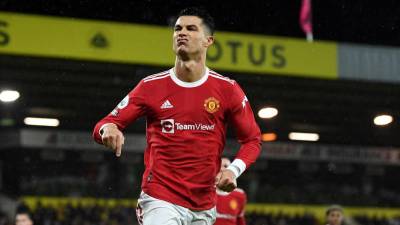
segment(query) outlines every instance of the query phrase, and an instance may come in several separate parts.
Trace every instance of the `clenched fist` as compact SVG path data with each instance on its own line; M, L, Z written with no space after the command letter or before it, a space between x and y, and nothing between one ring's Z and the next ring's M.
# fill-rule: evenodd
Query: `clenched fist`
M235 174L230 170L228 169L222 169L217 175L215 181L215 185L221 190L226 192L230 192L234 190L237 186Z
M101 136L103 145L113 150L118 158L121 155L122 147L124 143L124 137L122 133L115 124L106 124L102 129L102 134Z

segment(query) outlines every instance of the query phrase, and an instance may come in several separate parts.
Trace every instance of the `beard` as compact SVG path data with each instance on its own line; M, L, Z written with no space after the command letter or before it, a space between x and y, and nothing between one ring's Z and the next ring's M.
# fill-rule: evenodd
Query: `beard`
M197 60L201 54L201 50L200 49L192 50L194 49L189 49L187 46L183 47L180 46L179 48L178 46L175 52L178 57L182 60L184 61L193 60Z
M189 55L190 55L187 49L185 48L179 48L176 53L179 57L180 58L184 61L185 61L190 59Z

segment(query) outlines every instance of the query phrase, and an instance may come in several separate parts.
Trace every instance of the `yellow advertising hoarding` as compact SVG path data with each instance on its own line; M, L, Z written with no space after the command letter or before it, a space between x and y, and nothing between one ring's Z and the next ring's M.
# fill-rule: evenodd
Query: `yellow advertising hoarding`
M115 199L93 198L82 198L60 197L32 196L23 196L21 199L29 208L35 210L40 201L41 206L58 208L59 207L64 207L67 205L71 205L75 207L79 205L86 207L97 205L107 207L125 206L126 207L136 207L137 199ZM246 204L246 213L255 213L260 215L264 215L268 214L275 215L285 214L290 216L303 215L307 214L315 216L319 221L324 221L325 217L325 213L328 206L326 205L316 205L294 204L252 203ZM344 208L345 216L366 216L370 218L395 218L400 216L400 208L368 207L354 207L348 206Z
M164 66L173 66L174 56L172 50L172 29L167 27L122 23L42 16L0 12L0 53L32 56L51 57L84 60L95 60L111 62L128 63ZM208 66L217 70L240 72L283 74L293 76L302 76L322 78L337 78L337 44L333 42L317 42L309 43L299 39L225 32L216 32L216 43L208 50Z
M337 55L335 43L321 42L308 43L302 40L291 38L265 36L223 32L216 33L216 42L213 47L208 50L208 64L212 67L225 70L234 71L262 73L268 73L294 75L323 78L337 78Z

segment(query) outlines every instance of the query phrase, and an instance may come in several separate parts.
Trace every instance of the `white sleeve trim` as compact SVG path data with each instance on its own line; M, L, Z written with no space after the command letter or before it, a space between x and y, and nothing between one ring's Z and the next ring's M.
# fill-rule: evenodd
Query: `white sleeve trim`
M226 168L230 170L235 174L236 178L237 178L244 172L246 168L246 164L242 161L244 160L238 159L236 159Z
M113 123L106 123L104 124L100 127L99 132L100 137L102 137L102 136L101 132L104 127L108 125L112 124L116 125Z

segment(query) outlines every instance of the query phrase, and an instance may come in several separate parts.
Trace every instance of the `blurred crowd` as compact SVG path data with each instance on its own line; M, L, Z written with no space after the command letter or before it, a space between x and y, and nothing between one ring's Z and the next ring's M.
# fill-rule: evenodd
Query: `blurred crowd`
M273 214L263 214L249 213L247 214L246 215L246 220L248 225L319 225L319 224L316 218L312 215L307 214L303 215L290 216L285 214L271 215Z
M357 216L353 218L355 219L354 220L358 222L358 224L363 225L400 225L400 217L394 218L381 218L375 217L369 218L365 216Z
M31 213L34 225L129 225L138 225L135 213L135 207L129 206L117 206L113 207L96 205L83 207L82 205L73 206L68 204L62 207L46 207L39 204ZM314 215L308 214L291 216L286 214L267 214L247 213L246 215L247 225L321 225ZM352 217L351 223L347 222L343 225L400 225L400 218L394 218L390 219L386 218L369 218L365 216ZM5 214L0 212L0 225L9 225L14 224L14 219L8 218ZM17 208L20 211L25 211L29 208L23 205Z
M387 168L387 175L365 177L362 173L350 174L337 174L324 170L313 173L307 173L299 170L297 163L277 164L282 162L269 161L268 173L262 170L251 169L241 176L238 182L239 186L246 191L250 202L288 203L295 204L321 204L328 205L333 202L339 202L345 205L351 205L389 207L400 207L400 185L393 178L400 170ZM12 196L31 195L89 197L118 198L125 198L138 197L141 189L141 176L143 169L140 161L134 164L110 162L99 164L84 163L75 165L68 162L51 163L38 161L36 166L22 171L20 178L11 177L14 181L15 186L10 186L9 190L15 190L7 193ZM14 170L8 172L14 175ZM141 160L138 155L136 160ZM313 193L312 195L303 193Z

